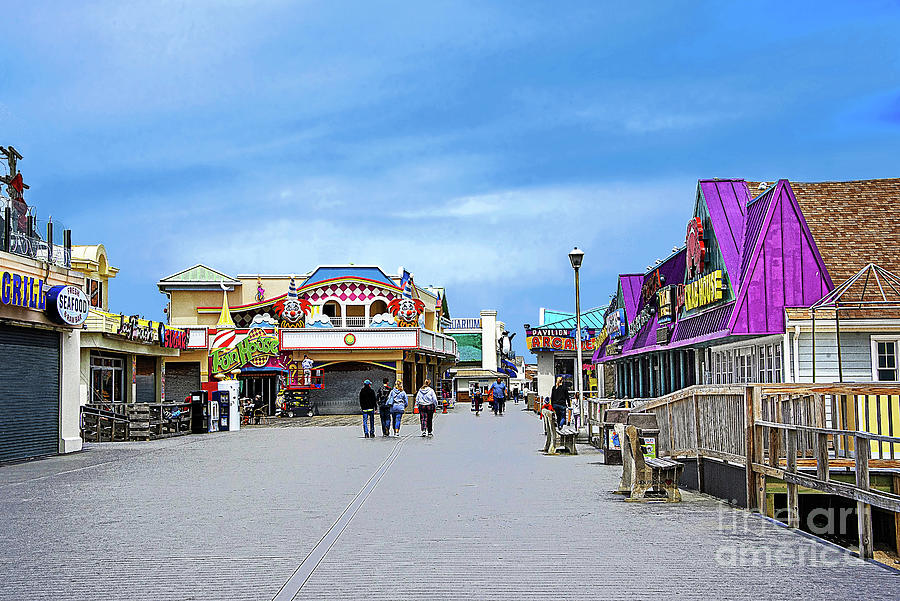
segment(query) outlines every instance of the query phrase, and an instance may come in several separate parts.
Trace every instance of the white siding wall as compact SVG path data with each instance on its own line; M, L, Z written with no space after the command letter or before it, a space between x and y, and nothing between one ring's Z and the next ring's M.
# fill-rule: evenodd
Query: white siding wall
M843 380L847 382L871 381L871 333L841 332L841 363L843 370ZM838 370L836 340L836 332L820 332L817 327L816 340L816 382L838 381ZM799 340L799 375L798 382L812 382L812 341L811 332L802 330Z
M542 397L549 397L552 388L554 384L555 365L553 352L537 352L537 368L538 390L538 395Z

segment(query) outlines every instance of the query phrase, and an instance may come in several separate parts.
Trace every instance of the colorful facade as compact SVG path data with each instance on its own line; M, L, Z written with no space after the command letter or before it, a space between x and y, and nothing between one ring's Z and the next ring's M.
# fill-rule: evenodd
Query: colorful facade
M648 272L619 275L616 295L604 314L606 338L592 360L615 367L618 397L655 397L697 383L793 382L811 381L812 343L809 316L802 311L870 261L895 269L900 263L900 230L890 220L900 199L900 180L878 180L792 184L784 179L771 184L719 179L699 182L683 245ZM843 344L866 349L859 353L847 353L842 361L848 380L871 380L877 357L867 349L874 340L891 340L894 361L900 341L900 320L884 313L877 318L852 319L842 324ZM838 380L835 326L826 322L817 329L817 381ZM857 221L860 214L871 214L874 231Z
M240 275L232 277L200 264L161 280L157 287L168 296L169 325L187 330L187 348L177 360L166 360L167 397L175 399L233 372L242 383L242 395L252 397L259 395L272 412L285 390L302 389L308 394L310 404L320 413L352 413L358 410L357 392L366 378L379 385L383 379L402 380L407 391L417 390L426 377L437 383L441 375L457 358L456 341L442 333L442 321L447 312L445 298L438 292L417 286L408 271L392 277L375 266L321 266L306 275ZM313 361L314 381L305 380L304 356Z
M138 315L118 314L109 311L108 281L117 275L118 269L110 265L105 247L100 245L72 247L72 267L84 276L84 290L90 302L89 313L81 334L81 373L80 404L145 403L159 403L165 399L164 359L179 356L179 351L186 346L186 333L157 321L147 320Z
M583 364L580 371L583 379L583 390L596 393L598 389L597 371L591 364L591 358L604 339L605 335L603 319L605 308L592 308L581 313L582 330L579 336L576 332L577 324L574 313L567 313L541 308L540 313L540 325L531 328L530 324L525 324L526 346L537 358L536 390L539 396L547 398L558 377L562 377L565 382L573 391L577 359L576 344L581 344ZM548 318L553 321L545 322Z

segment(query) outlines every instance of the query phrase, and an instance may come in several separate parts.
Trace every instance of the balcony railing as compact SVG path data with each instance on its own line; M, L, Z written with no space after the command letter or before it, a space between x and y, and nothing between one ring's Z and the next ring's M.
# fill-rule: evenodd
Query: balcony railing
M349 316L344 318L344 327L351 328L358 328L367 326L367 317L355 317Z
M70 231L59 226L59 224L47 223L47 241L38 234L42 226L35 217L28 212L25 216L21 216L8 199L0 198L0 250L27 257L66 268L71 268L71 242ZM48 240L58 240L64 244L59 244L48 242ZM53 238L56 231L58 238ZM23 230L23 220L26 225Z
M370 328L357 329L353 328L314 328L286 329L281 331L281 349L286 350L305 350L330 349L341 350L384 349L404 349L429 351L456 358L458 352L456 340L450 336L418 328Z

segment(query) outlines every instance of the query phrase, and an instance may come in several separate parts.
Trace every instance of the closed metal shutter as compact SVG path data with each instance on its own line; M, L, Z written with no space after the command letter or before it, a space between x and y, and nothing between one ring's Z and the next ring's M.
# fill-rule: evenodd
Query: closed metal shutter
M155 357L137 356L135 368L136 396L136 402L141 403L156 403L161 402L156 392L156 365L157 361Z
M174 402L181 402L193 392L200 390L200 362L170 362L165 364L165 396L167 401Z
M317 408L319 414L356 414L360 412L359 401L359 393L363 385L363 381L367 379L372 380L372 388L377 391L382 384L382 379L387 377L392 386L396 379L396 372L390 369L361 363L350 362L336 364L325 368L325 390L311 390L310 397L311 404Z
M0 325L0 409L0 462L59 453L59 412L60 346L59 332Z

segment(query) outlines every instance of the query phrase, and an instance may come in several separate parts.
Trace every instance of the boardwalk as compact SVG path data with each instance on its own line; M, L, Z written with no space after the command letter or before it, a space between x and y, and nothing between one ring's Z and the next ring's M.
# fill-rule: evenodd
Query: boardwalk
M682 505L632 505L611 494L619 470L598 464L598 456L588 448L578 457L544 457L537 452L542 440L539 421L513 404L505 417L475 416L463 410L437 417L435 439L421 440L415 427L404 426L406 438L367 440L356 427L263 428L139 444L93 445L87 453L0 468L0 599L260 599L286 598L307 599L638 599L673 593L688 599L843 598L896 599L900 593L899 575L705 497L687 494Z

